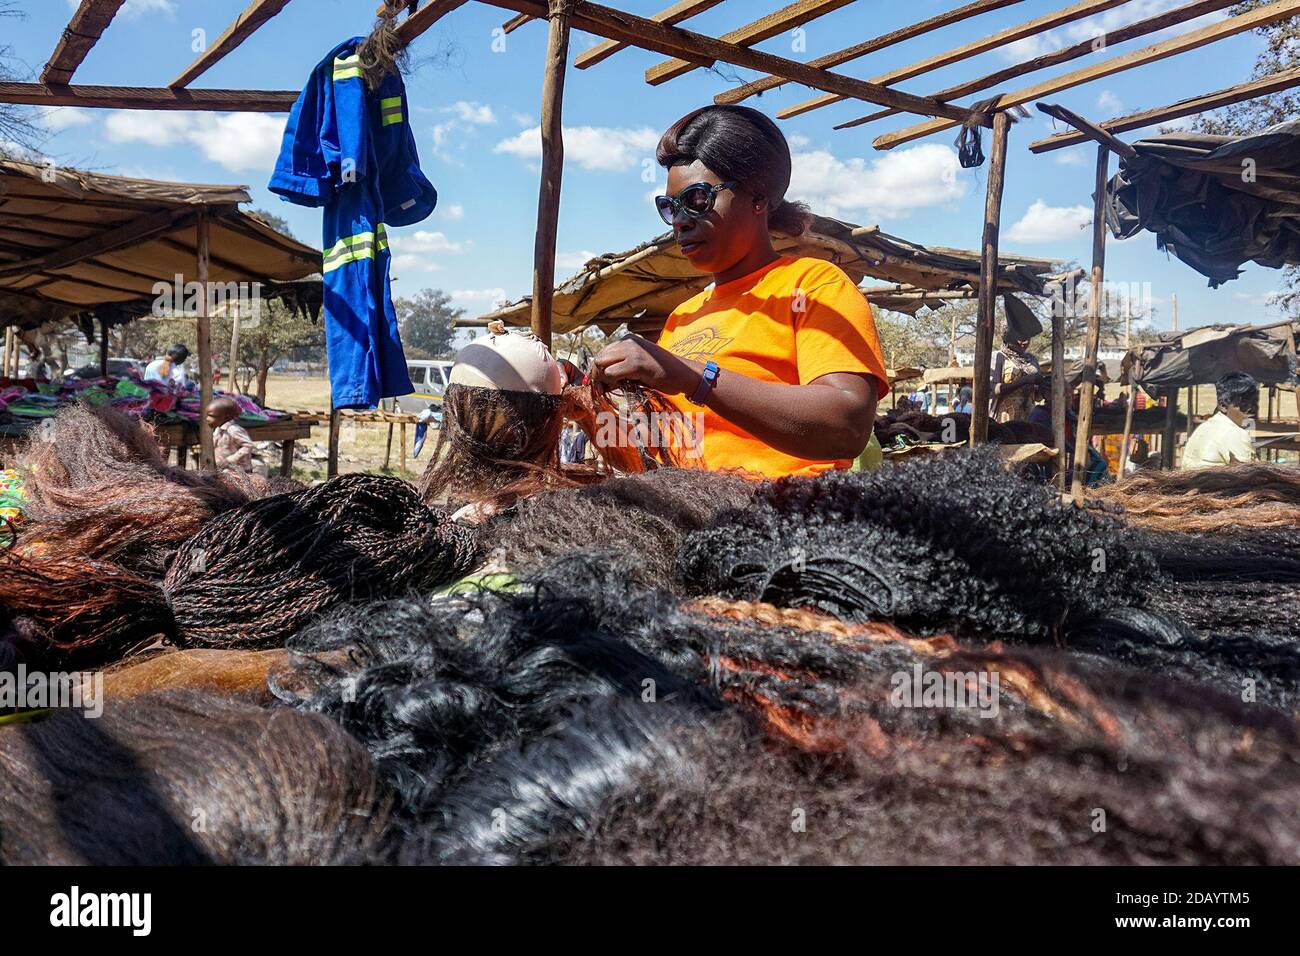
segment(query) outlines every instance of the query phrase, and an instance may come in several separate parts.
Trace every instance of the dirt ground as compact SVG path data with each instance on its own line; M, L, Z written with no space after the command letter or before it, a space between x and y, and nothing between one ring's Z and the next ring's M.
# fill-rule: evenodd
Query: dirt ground
M413 459L414 426L406 427L407 469L400 468L400 426L393 426L392 448L389 468L384 468L389 426L375 423L356 423L344 421L340 429L339 452L340 473L369 472L392 475L416 480L437 441L437 429L431 426L420 459ZM327 411L329 407L329 385L327 379L272 374L268 379L267 402L268 407L292 411L300 409ZM313 427L311 441L299 440L293 476L306 482L325 478L329 428L323 424ZM319 461L303 457L303 452L314 451L320 454ZM271 456L278 465L278 456Z

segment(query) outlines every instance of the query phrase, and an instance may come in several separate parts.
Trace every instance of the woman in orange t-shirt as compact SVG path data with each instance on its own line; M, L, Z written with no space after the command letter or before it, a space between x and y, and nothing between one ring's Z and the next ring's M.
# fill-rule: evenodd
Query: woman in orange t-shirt
M781 256L774 250L770 232L800 236L809 218L805 206L783 199L792 173L788 143L773 121L756 110L738 106L711 106L694 111L675 123L661 138L656 158L668 171L668 195L656 200L662 217L670 223L683 254L697 270L713 274L714 284L673 311L657 344L632 334L606 347L595 358L595 378L609 385L631 380L661 392L694 428L704 466L712 470L739 470L767 477L795 474L813 475L849 465L869 443L878 395L889 388L871 308L850 278L838 267L821 259Z

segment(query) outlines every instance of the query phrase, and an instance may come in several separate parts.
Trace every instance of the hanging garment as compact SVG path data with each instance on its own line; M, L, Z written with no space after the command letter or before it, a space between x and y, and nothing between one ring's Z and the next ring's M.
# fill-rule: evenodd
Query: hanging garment
M367 90L357 50L363 39L357 36L339 45L316 67L291 112L269 190L298 205L324 208L323 278L326 339L333 405L338 408L377 406L380 399L414 392L408 375L390 289L390 257L386 227L418 223L432 214L438 195L420 169L403 80L392 74L374 92Z

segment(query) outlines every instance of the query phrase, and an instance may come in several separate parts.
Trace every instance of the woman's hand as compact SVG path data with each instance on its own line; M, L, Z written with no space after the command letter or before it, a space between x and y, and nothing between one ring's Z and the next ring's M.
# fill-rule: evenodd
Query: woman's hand
M703 367L697 363L684 360L638 335L630 334L602 349L594 358L592 374L596 381L614 388L624 381L633 381L668 395L685 394L696 389L703 374Z

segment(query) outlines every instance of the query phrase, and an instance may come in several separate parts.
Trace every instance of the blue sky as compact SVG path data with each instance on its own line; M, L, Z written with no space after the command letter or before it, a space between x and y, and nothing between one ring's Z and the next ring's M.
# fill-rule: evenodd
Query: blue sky
M395 231L395 295L411 294L426 286L444 288L472 316L529 291L536 206L540 72L546 44L546 25L532 22L494 45L493 32L510 14L472 1L431 29L412 48L415 68L408 80L412 120L424 169L440 192L439 210L423 224ZM630 49L587 71L569 71L565 101L566 161L556 274L567 277L592 253L627 249L663 231L649 198L664 181L652 158L657 135L676 118L752 74L724 66L720 74L700 69L658 87L645 84L643 71L663 57ZM933 245L977 248L981 231L986 170L957 167L951 130L884 153L871 149L871 138L917 121L901 115L841 133L831 127L874 109L850 100L781 122L797 158L791 196L811 201L814 210ZM54 110L45 119L54 132L45 149L61 163L129 176L249 185L256 204L287 218L300 240L320 242L320 213L283 203L264 188L280 142L285 115ZM1003 215L1004 250L1087 262L1094 149L1086 145L1035 157L1026 144L1052 131L1050 119L1036 112L1013 129ZM78 83L163 86L193 59L193 30L202 29L212 40L244 9L248 0L130 0L75 76ZM197 87L299 89L315 64L336 42L369 29L376 0L297 0L196 83ZM1180 327L1221 321L1261 322L1281 317L1267 297L1281 285L1281 272L1248 265L1242 278L1215 291L1193 270L1157 251L1151 234L1108 245L1107 276L1120 283L1149 283L1159 326L1168 328L1170 295L1178 294ZM1247 77L1263 40L1248 33L1169 60L1101 80L1051 98L1085 115L1103 119L1229 85ZM765 41L762 50L806 60L935 14L957 0L859 0L807 26L800 54L789 34ZM927 94L1036 54L1178 5L1183 0L1135 0L1119 8L1054 32L1045 45L1023 42L899 84L910 92ZM1068 0L1028 0L880 51L838 69L867 79L1065 5ZM0 20L5 37L28 69L40 72L76 0L21 0L25 20ZM782 6L781 0L729 0L685 25L717 35ZM770 113L814 95L792 84L746 102ZM999 89L1016 89L1085 64L1082 60L1012 81ZM669 4L667 0L620 0L616 5L646 16ZM1101 56L1116 56L1163 38L1157 35L1113 47ZM571 56L598 40L576 32Z

